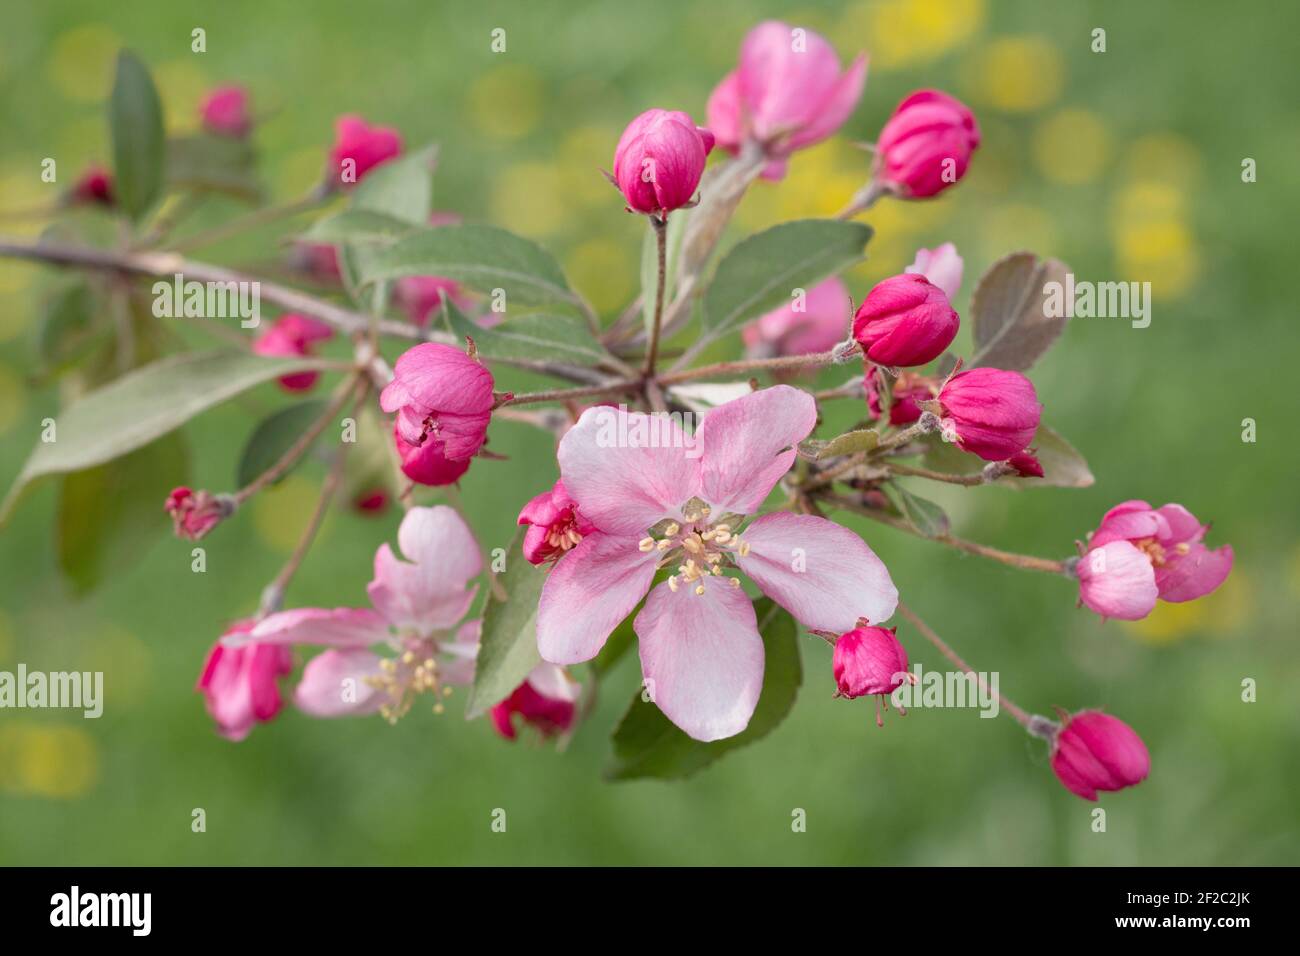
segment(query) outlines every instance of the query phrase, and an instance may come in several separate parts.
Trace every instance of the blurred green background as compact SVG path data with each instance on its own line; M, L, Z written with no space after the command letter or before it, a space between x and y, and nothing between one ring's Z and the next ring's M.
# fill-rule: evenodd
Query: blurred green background
M108 704L97 722L54 711L0 711L0 862L36 864L504 863L1085 864L1295 863L1300 857L1300 663L1296 651L1300 556L1296 533L1294 244L1300 126L1295 96L1300 13L1288 2L1237 5L886 0L840 4L749 2L314 3L4 3L0 67L0 211L49 200L38 164L56 156L64 186L85 163L109 160L103 105L117 48L129 45L154 69L173 131L193 129L198 98L217 82L246 83L265 118L255 136L273 198L298 197L316 181L335 115L350 111L401 129L409 145L442 143L434 205L542 240L607 317L635 295L642 225L600 178L623 124L649 106L685 109L698 118L749 26L769 15L824 32L846 58L865 48L873 58L865 96L839 138L797 156L785 182L753 188L732 233L838 209L866 175L867 158L850 143L871 140L900 97L923 85L947 89L974 107L985 137L964 183L933 203L884 203L864 218L878 229L866 262L848 275L855 298L911 261L915 248L954 240L967 263L958 309L965 312L974 280L996 258L1021 247L1064 259L1080 279L1150 281L1155 289L1152 326L1136 331L1124 320L1077 320L1033 374L1049 422L1085 453L1099 481L1087 490L940 489L958 534L1014 550L1063 557L1116 501L1183 502L1238 554L1232 577L1214 596L1125 626L1076 609L1068 582L996 566L850 518L888 564L905 599L979 669L1000 671L1002 691L1031 710L1104 706L1137 728L1152 751L1153 775L1140 788L1105 797L1108 832L1092 832L1090 808L1052 778L1043 748L1008 719L980 720L975 711L918 711L877 731L869 702L832 701L828 648L803 637L805 687L794 713L772 736L682 783L603 783L609 733L639 678L626 658L567 751L499 740L485 722L462 723L458 701L438 718L421 705L393 728L376 719L316 721L289 710L236 746L215 735L193 683L222 622L247 614L292 547L324 474L313 462L207 538L208 573L191 573L188 544L171 539L160 509L143 555L115 565L100 589L78 597L57 569L55 482L40 486L0 535L0 669L103 669ZM31 387L31 330L52 271L0 260L0 483L7 487L61 399L55 387ZM486 550L507 545L520 504L556 477L550 438L518 424L494 424L491 446L511 461L476 463L458 499ZM374 547L395 535L397 512L374 518L335 513L290 591L290 605L363 605ZM188 425L194 485L225 489L257 414L287 401L269 385ZM230 264L273 256L281 232L273 231L202 252ZM938 669L942 659L905 626L899 631L915 661ZM1 221L0 232L34 237L41 223ZM191 29L207 29L207 53L190 52ZM1258 161L1258 183L1241 182L1242 158ZM506 29L507 53L490 52L490 30ZM1107 53L1090 52L1094 27L1107 30ZM1241 702L1242 679L1258 681L1258 702ZM205 808L207 833L191 833L191 810ZM491 832L493 809L507 810L507 833ZM1242 419L1257 421L1258 442L1242 442ZM794 809L807 811L807 833L791 832Z

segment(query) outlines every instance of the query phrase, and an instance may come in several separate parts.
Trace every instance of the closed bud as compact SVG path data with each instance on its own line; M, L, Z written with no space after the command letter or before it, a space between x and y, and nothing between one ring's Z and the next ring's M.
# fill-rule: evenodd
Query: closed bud
M613 161L613 177L631 211L662 216L689 204L693 199L715 139L708 130L698 129L689 115L683 112L652 109L632 120L618 142Z
M937 358L952 342L960 326L960 319L942 290L921 274L903 274L886 279L874 287L857 310L853 325L853 335L871 361L883 366L906 367L923 365Z
M1052 747L1051 762L1052 770L1067 789L1086 800L1096 801L1098 791L1115 791L1138 784L1149 775L1150 759L1146 746L1134 730L1117 718L1096 710L1086 710L1068 716L1055 737Z
M922 90L913 93L904 99L884 126L876 143L878 168L876 177L886 187L903 197L916 199L932 197L953 185L965 175L972 154L980 142L980 133L973 114L964 104L947 94L936 90Z
M961 449L988 461L1004 461L1023 451L1034 438L1042 414L1033 384L1019 372L987 368L976 368L954 374L940 391L938 400L942 408L941 422L946 437L956 441Z

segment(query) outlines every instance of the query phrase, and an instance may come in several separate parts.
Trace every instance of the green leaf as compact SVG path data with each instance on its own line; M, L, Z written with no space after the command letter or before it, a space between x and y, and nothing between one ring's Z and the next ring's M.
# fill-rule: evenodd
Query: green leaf
M0 524L5 520L22 489L33 480L48 475L77 471L110 461L143 446L185 423L192 417L252 387L282 375L323 368L324 360L305 357L274 359L236 351L212 351L171 356L134 371L76 400L55 418L54 441L41 441L31 454L0 509Z
M479 291L490 293L496 289L504 289L509 305L576 304L577 300L554 258L537 244L496 227L480 225L453 225L420 231L398 242L369 264L363 278L367 282L413 275L431 275L449 277Z
M165 150L164 129L161 102L147 68L132 52L123 50L118 55L115 80L110 101L110 131L114 161L114 189L116 201L134 220L138 220L158 199L163 185Z
M1030 252L1018 252L1007 256L992 265L979 280L971 301L975 354L970 366L984 365L1007 370L1025 371L1046 352L1060 335L1066 322L1064 310L1060 316L1047 315L1045 285L1051 281L1064 284L1068 268L1055 259L1042 259Z
M862 257L873 230L865 224L832 220L801 220L778 225L741 241L722 259L704 297L704 326L712 338L720 335L789 301L794 288L807 289Z
M168 138L166 146L167 181L170 186L197 191L222 193L254 204L262 199L262 190L256 175L254 149L249 141L239 138L201 133L188 136Z
M632 624L637 612L633 611L611 634L598 655L588 663L596 678L603 677L623 659L636 643L636 636Z
M85 282L78 279L59 285L45 302L36 326L36 339L35 346L41 373L47 375L57 373L78 363L107 339L109 330L105 324L95 322L95 301L91 290Z
M436 165L438 150L437 145L431 145L384 163L365 175L352 192L352 210L378 213L420 227L427 227L431 213L433 192L432 175Z
M508 320L492 327L480 326L468 318L449 299L444 299L444 325L459 338L473 337L480 354L487 358L510 358L549 359L584 365L594 365L610 356L592 335L585 322L572 316L548 314L531 314Z
M932 538L941 536L949 533L951 526L948 516L940 506L929 500L912 493L900 485L894 484L891 488L899 511L920 534Z
M654 704L643 701L640 689L613 734L614 755L604 773L608 780L625 780L645 777L680 779L699 771L727 753L762 738L771 732L789 713L802 680L796 623L791 615L765 597L754 603L759 630L764 642L766 658L763 686L758 704L747 728L737 736L707 743L694 740L670 722Z
M541 660L537 647L536 616L542 588L547 576L545 569L534 566L522 557L521 548L525 529L521 528L507 550L507 568L495 581L507 596L502 601L490 590L484 607L481 643L477 658L474 681L467 700L467 719L477 717L511 694Z
M1049 427L1041 423L1030 445L1044 470L1044 478L1028 478L1012 477L1001 479L1017 487L1031 488L1037 486L1079 488L1090 487L1096 481L1084 457L1065 439Z
M413 232L414 228L409 222L383 213L362 209L346 209L318 221L302 236L305 240L321 243L366 242L392 242Z
M313 399L279 409L259 423L243 449L237 471L237 487L245 487L279 461L294 444L323 413L327 403L320 399Z
M189 451L183 434L171 433L121 458L64 476L60 490L56 531L58 564L76 592L83 595L97 585L105 570L128 568L135 565L158 536L162 505L171 489L187 483Z
M871 429L860 429L845 433L828 441L819 441L811 438L800 443L800 449L804 455L817 460L860 453L874 449L879 441L879 433Z

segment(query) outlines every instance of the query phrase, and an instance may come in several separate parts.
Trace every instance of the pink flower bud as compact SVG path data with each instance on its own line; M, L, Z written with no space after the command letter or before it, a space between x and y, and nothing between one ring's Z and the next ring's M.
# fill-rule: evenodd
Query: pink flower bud
M277 680L288 675L293 667L292 652L288 646L259 643L251 643L233 648L226 646L219 640L210 652L196 687L204 696L207 708L221 735L233 741L244 740L256 722L268 722L278 714L283 705ZM222 636L250 632L255 623L252 619L234 623Z
M918 403L934 399L938 391L935 379L904 370L895 382L892 391L892 402L889 413L889 423L894 426L904 426L916 421L921 417L923 410ZM877 375L881 373L873 366L869 366L864 378L869 414L873 420L879 419L882 411Z
M432 313L441 310L444 299L448 299L460 305L461 292L459 283L452 279L434 276L408 276L398 280L395 292L395 299L406 311L411 322L422 328L428 326Z
M1146 746L1134 730L1117 718L1096 710L1084 710L1068 717L1056 735L1052 748L1051 761L1052 770L1067 789L1086 800L1097 801L1097 791L1115 791L1138 784L1150 774L1150 758Z
M1158 595L1154 573L1149 559L1137 548L1129 542L1120 540L1092 548L1081 557L1075 566L1075 572L1080 582L1080 602L1103 617L1124 620L1139 620L1154 610Z
M294 313L286 313L273 322L271 326L254 339L251 349L254 353L267 356L306 356L314 353L313 344L330 339L334 333L333 328L323 321ZM295 392L309 390L318 379L318 372L308 371L282 376L278 381L285 391Z
M1030 380L1018 372L986 368L976 368L954 374L941 389L938 399L942 407L942 424L945 438L956 441L962 449L988 461L1003 461L1027 448L1037 430L1041 413L1035 390Z
M1017 475L1021 477L1029 477L1044 478L1044 470L1033 449L1028 449L1012 456L1007 460L1007 464L1014 469Z
M707 108L708 124L722 148L735 155L746 141L756 143L770 160L763 174L766 179L783 178L790 154L833 136L848 118L860 98L866 79L867 61L861 53L844 72L834 49L821 35L777 21L765 21L749 31L742 44L739 67L724 78L710 96Z
M382 513L387 509L389 502L389 494L382 488L370 488L362 491L355 495L353 501L353 506L356 511L365 515L377 515Z
M203 100L200 107L201 122L205 130L216 135L238 138L246 137L252 128L252 120L249 110L249 96L247 90L239 86L227 86L214 89Z
M103 167L93 166L86 170L74 185L70 193L70 201L75 204L97 204L110 207L114 205L113 187L111 174Z
M613 176L630 209L638 212L663 216L690 203L694 196L714 141L713 135L707 130L697 128L689 115L683 112L652 109L637 117L629 124L619 141L614 155Z
M452 461L447 458L445 443L431 436L419 445L407 442L401 433L400 424L394 423L394 439L401 463L401 471L414 482L430 486L444 486L456 483L468 470L471 462L469 458Z
M940 288L950 301L955 298L960 288L964 264L953 243L949 242L941 245L932 250L922 248L917 251L913 263L904 270L907 274L922 274L933 284Z
M980 142L980 133L973 114L964 104L945 93L935 90L920 90L903 99L884 126L877 141L878 180L895 192L907 198L929 198L959 181L965 174L972 154Z
M558 479L552 489L538 495L529 501L519 513L517 524L529 526L521 548L527 561L535 565L558 559L578 544L585 535L594 531L595 527L578 512L576 503L568 494L562 482Z
M827 351L846 336L847 316L851 302L847 287L838 277L832 277L806 291L805 295L779 307L745 326L742 335L749 354L755 357L798 355Z
M939 356L952 343L961 322L942 290L921 275L905 274L886 279L874 287L857 310L853 325L853 335L869 359L879 365L904 367L924 365Z
M173 519L173 530L177 537L190 540L199 540L223 520L233 514L236 506L234 500L226 495L214 495L204 489L196 492L185 486L179 486L170 493L163 508Z
M438 343L424 343L407 350L396 362L393 381L381 391L380 404L384 412L395 413L398 436L411 445L422 446L432 438L442 445L442 456L453 462L465 461L477 453L484 442L494 402L494 378L488 369L459 349Z
M490 714L495 730L503 739L516 740L517 732L514 721L516 715L546 738L568 732L574 724L579 685L569 677L562 667L544 662L535 668L527 679L507 698L492 708Z
M346 186L359 182L370 170L399 155L402 149L402 138L395 129L368 125L364 119L355 115L345 115L337 119L335 124L336 136L335 144L330 153L331 168L337 181Z
M909 663L907 653L895 636L896 628L861 626L840 636L833 647L833 671L839 695L850 699L868 695L888 695L905 682Z

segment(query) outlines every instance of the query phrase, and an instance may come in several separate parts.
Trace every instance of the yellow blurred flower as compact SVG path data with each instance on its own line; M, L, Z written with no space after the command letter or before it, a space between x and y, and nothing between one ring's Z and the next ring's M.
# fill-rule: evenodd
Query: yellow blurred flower
M191 131L198 127L198 105L212 84L197 63L197 58L191 55L187 58L168 61L155 67L153 71L154 78L162 103L168 132Z
M47 69L48 74L55 87L68 98L82 102L96 103L106 99L112 86L114 63L122 41L106 25L90 24L74 28L62 34L55 40Z
M152 674L152 655L147 645L132 632L112 624L106 626L86 642L75 665L79 670L105 673L105 686L111 686L113 706L139 704L145 701Z
M851 56L859 49L869 49L872 69L884 70L928 62L957 47L976 33L984 24L985 12L984 0L885 0L881 2L855 4L846 10L838 28L831 34L840 45L852 48Z
M1057 230L1055 220L1043 209L1023 203L1004 203L991 210L984 220L981 231L982 253L980 257L991 262L1013 251L1027 249L1049 256L1057 246Z
M1194 283L1200 267L1199 251L1187 217L1188 198L1185 191L1174 183L1154 180L1140 180L1127 185L1112 199L1110 221L1118 267L1122 278L1129 281L1150 281L1155 295L1176 297L1186 292Z
M624 308L636 294L638 281L639 261L628 251L630 247L598 239L585 242L577 246L565 260L565 271L575 287L586 296L598 312L608 314Z
M1199 632L1215 638L1242 634L1249 626L1253 608L1253 586L1237 567L1218 589L1205 597L1188 602L1176 603L1158 602L1154 611L1145 618L1125 625L1139 638L1152 644L1168 644Z
M1070 185L1078 185L1093 181L1101 172L1109 158L1111 150L1111 137L1103 121L1094 113L1077 109L1065 109L1044 120L1034 134L1033 147L1035 160L1043 176L1050 181Z
M607 206L619 211L624 203L617 191L602 174L602 170L609 171L612 167L613 152L622 131L610 127L587 125L573 128L566 133L557 150L558 171L563 184L563 198L566 203L595 208Z
M968 65L966 72L967 85L973 89L980 101L1006 112L1025 113L1039 110L1051 104L1059 97L1063 83L1064 67L1063 60L1057 48L1047 39L1039 36L1016 36L996 39L978 53Z
M96 745L88 733L79 728L61 725L47 725L23 719L0 722L0 790L17 795L67 799L82 796L92 788L98 777L99 757Z
M466 108L471 122L483 133L497 139L512 140L525 136L535 128L540 119L542 78L534 69L522 64L511 64L493 69L475 79L470 88Z
M533 237L553 236L567 224L566 207L559 174L556 168L542 163L531 162L517 164L507 167L493 184L490 205L492 220L513 231Z
M1194 186L1201 177L1203 163L1200 154L1192 143L1173 133L1158 132L1142 136L1129 146L1123 164L1123 171L1129 177L1136 180L1150 180L1168 184L1186 191Z

